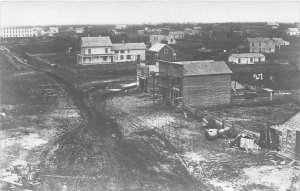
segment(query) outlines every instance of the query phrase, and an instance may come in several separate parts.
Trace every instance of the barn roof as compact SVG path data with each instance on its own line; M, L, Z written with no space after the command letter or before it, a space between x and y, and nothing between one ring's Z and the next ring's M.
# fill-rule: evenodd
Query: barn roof
M175 50L166 44L158 43L154 44L149 50L149 51L158 52L163 48L166 46L167 46L174 51Z
M284 122L280 124L278 124L271 126L271 128L276 129L280 131L288 129L293 130L300 130L300 111L299 111L296 113Z
M229 57L240 58L265 58L265 56L263 54L259 53L244 53L240 54L233 54Z
M95 47L108 46L112 46L112 45L111 41L109 37L82 37L81 39L82 45L81 43L81 47Z
M174 62L172 63L183 65L184 71L184 76L188 76L205 75L227 74L231 74L232 72L229 68L225 63L224 61L203 60L201 61L190 61L178 62Z
M142 50L146 49L146 45L143 43L122 43L118 44L112 44L112 49L115 50Z

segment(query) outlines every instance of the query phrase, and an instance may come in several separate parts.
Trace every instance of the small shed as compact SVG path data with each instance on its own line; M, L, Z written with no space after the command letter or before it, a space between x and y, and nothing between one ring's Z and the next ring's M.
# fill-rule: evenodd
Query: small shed
M279 140L278 146L278 150L279 148L281 154L291 159L295 160L300 161L300 111L296 113L284 122L280 124L276 124L271 126L270 129L275 132L275 137L278 137L274 140Z

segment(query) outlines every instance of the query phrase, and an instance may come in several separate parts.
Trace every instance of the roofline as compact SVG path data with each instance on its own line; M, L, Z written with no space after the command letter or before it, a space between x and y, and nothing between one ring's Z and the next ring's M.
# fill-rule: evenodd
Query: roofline
M285 120L283 122L279 123L277 123L270 125L270 127L278 125L282 125L288 121L290 119L300 112L300 110L297 111Z

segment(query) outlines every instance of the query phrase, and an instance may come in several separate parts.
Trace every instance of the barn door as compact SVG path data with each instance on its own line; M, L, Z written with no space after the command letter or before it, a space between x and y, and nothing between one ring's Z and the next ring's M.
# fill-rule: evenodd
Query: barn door
M296 131L296 140L295 155L297 157L294 157L298 160L300 160L300 131Z

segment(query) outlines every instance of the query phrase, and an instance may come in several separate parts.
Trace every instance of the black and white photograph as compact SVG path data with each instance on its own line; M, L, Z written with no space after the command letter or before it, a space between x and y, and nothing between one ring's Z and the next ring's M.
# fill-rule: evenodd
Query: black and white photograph
M226 1L190 0L156 0L144 1L138 0L100 1L69 0L57 1L10 1L0 0L0 191L300 191L300 1L264 1L230 0Z

